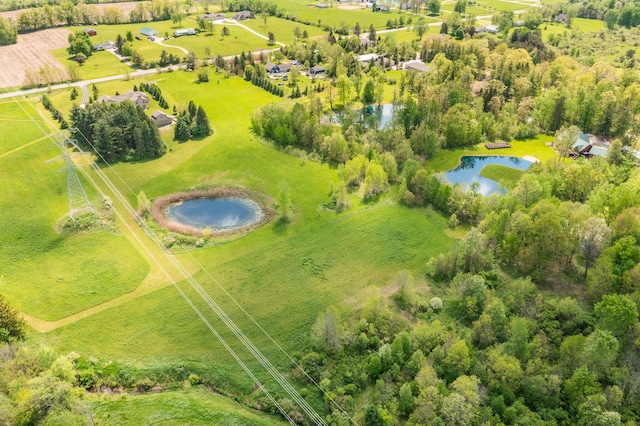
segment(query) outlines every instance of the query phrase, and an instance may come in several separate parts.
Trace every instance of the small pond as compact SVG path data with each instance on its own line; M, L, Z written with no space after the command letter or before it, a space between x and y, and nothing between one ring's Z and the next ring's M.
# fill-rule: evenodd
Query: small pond
M209 227L213 231L225 231L245 227L253 224L259 221L262 217L262 211L259 205L255 202L248 199L236 197L225 197L221 198L197 198L183 201L182 203L171 205L165 209L165 214L168 219L177 223L201 230Z
M365 111L367 118L368 123L372 118L376 121L378 129L382 129L393 117L394 108L393 104L384 104L379 107L374 106L368 107Z
M364 120L367 127L381 129L393 118L394 106L393 104L383 104L379 107L375 106L369 106L357 113L362 114L364 111ZM334 113L332 114L323 116L321 119L321 124L342 124L342 113Z
M452 184L458 183L468 187L474 182L479 183L478 193L486 196L493 194L503 194L508 191L496 181L480 176L480 172L486 165L500 165L524 171L528 170L533 163L520 158L507 156L462 156L460 165L456 168L446 172L445 175L446 179Z

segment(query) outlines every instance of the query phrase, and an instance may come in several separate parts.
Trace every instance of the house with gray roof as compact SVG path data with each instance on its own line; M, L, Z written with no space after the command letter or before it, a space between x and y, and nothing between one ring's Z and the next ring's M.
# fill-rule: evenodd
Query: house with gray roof
M97 101L99 103L121 103L126 100L130 100L137 106L142 109L146 109L150 107L150 102L149 98L145 93L138 91L130 91L122 95L117 95L113 96L105 95L101 96Z

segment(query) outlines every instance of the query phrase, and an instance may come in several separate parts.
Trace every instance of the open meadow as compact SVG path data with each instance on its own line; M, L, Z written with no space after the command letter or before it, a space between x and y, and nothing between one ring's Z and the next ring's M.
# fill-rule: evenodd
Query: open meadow
M289 370L290 362L235 304L234 299L290 353L308 344L310 328L318 313L333 305L347 312L358 309L368 286L379 286L393 292L392 277L400 270L408 270L419 277L428 258L450 247L454 242L445 232L448 222L438 214L402 207L387 199L371 205L353 196L352 209L340 214L325 208L331 183L337 180L336 170L324 164L307 161L278 152L259 142L249 131L249 117L256 108L280 99L240 79L213 75L211 83L197 84L193 73L175 72L145 78L158 84L169 104L184 108L189 99L205 107L215 133L205 140L174 143L171 134L164 134L171 150L162 158L151 161L118 164L105 171L134 204L136 192L143 190L150 198L195 187L227 185L247 187L274 199L283 181L291 188L295 220L286 225L276 221L226 243L176 256L199 271L195 276L207 291L280 369ZM185 363L205 373L218 388L251 393L252 383L176 291L167 283L143 294L127 297L107 308L85 314L78 312L135 290L151 267L138 246L124 237L129 231L81 233L69 236L56 235L52 227L66 209L66 184L61 161L44 162L58 156L57 149L47 140L20 150L20 155L1 157L4 179L24 189L3 194L15 220L2 220L3 237L16 242L3 245L3 259L11 259L11 264L3 265L3 290L15 307L43 321L57 320L76 313L69 321L49 325L56 329L44 334L32 333L32 338L63 351L77 351L87 356L162 369L176 363ZM201 301L197 304L252 368L258 366ZM99 93L125 93L139 80L98 83ZM67 111L71 105L68 89L50 96L59 109ZM21 214L17 196L30 200L29 214ZM92 202L99 202L96 191L83 179ZM36 268L25 268L23 258L40 259ZM195 301L197 295L184 281L178 284ZM42 296L33 298L34 287ZM216 369L208 368L215 359ZM25 135L26 142L36 135Z
M107 229L80 233L69 236L61 235L53 228L68 210L66 176L60 150L45 134L51 131L30 103L20 102L24 109L15 110L13 103L2 103L1 110L11 112L25 130L16 132L16 138L3 138L0 144L4 153L0 157L0 179L3 183L1 190L3 218L0 222L0 263L2 292L20 311L45 320L56 320L99 304L131 291L144 279L149 267L122 235ZM101 201L95 190L85 184L87 195L98 208ZM32 117L38 124L31 122Z
M254 425L258 426L281 425L286 423L278 417L247 408L228 398L210 392L203 389L192 389L137 395L131 395L124 397L118 395L101 397L94 404L94 417L98 424L116 424L121 425L160 424L218 425Z

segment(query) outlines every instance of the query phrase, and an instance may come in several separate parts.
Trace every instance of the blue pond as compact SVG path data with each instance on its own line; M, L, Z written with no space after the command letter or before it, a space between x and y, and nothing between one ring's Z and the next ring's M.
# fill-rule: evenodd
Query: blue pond
M261 219L262 211L259 205L253 201L248 199L233 197L226 198L200 198L187 200L179 204L175 204L170 206L164 211L167 218L175 222L198 229L204 229L208 227L215 231L225 231L244 227L256 223Z
M478 182L479 186L478 193L486 196L493 194L503 194L508 191L493 180L480 176L480 172L482 168L488 165L501 165L524 171L528 170L533 163L520 158L507 156L462 156L460 166L445 173L446 179L452 184L458 183L468 187L472 182Z

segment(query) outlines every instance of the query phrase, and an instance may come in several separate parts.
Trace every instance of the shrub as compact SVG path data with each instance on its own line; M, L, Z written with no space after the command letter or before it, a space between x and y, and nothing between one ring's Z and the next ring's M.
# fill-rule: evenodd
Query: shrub
M435 311L438 311L442 309L443 305L443 304L442 300L438 297L433 297L430 301L431 308Z

